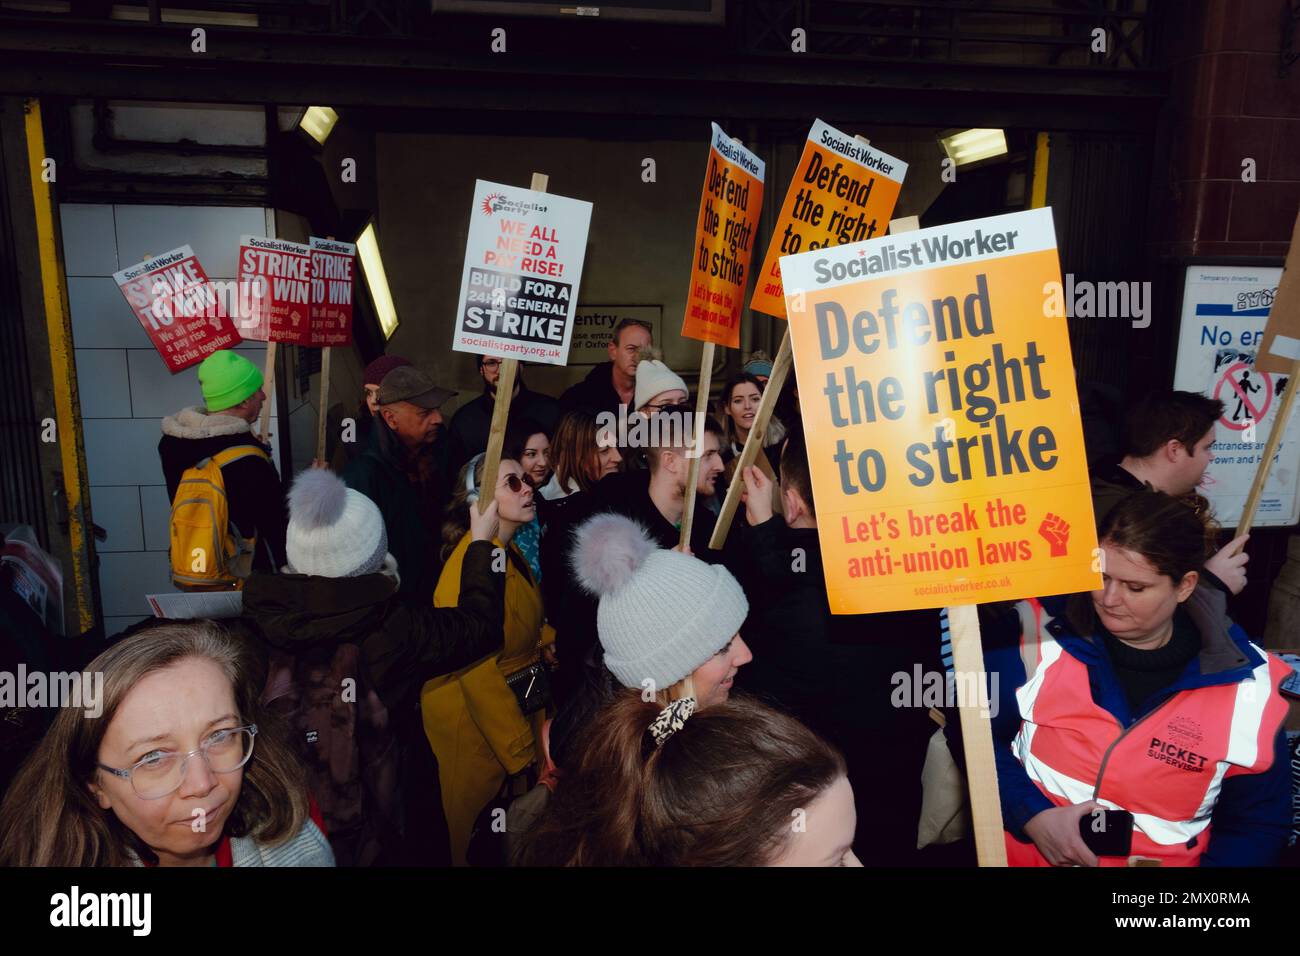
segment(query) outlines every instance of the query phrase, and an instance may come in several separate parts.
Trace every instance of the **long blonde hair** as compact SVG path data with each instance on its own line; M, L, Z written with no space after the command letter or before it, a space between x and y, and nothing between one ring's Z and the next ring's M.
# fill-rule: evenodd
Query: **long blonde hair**
M153 862L153 852L109 811L100 807L88 787L97 771L99 749L108 726L127 695L143 677L191 657L214 662L230 681L241 720L259 725L254 754L244 769L240 794L226 827L227 835L252 837L260 843L274 845L295 836L310 816L305 772L295 756L284 725L260 707L261 675L252 647L213 622L200 620L162 624L121 640L92 660L86 672L103 675L103 713L96 719L87 718L79 708L62 707L46 735L15 777L0 808L0 865L94 867L133 865L137 859Z

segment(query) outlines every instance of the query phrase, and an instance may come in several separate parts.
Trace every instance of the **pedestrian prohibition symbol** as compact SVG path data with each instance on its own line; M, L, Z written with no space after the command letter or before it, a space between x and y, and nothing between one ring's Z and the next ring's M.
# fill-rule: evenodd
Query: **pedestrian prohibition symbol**
M1220 420L1226 427L1236 430L1244 430L1252 424L1259 424L1270 407L1273 396L1272 376L1256 371L1246 362L1237 362L1227 369L1216 385L1215 398L1224 401L1225 410Z

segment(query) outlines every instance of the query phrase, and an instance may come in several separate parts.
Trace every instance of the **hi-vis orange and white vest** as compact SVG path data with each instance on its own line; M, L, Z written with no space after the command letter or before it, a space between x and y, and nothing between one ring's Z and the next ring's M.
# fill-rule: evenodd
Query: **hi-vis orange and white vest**
M1267 771L1274 761L1274 740L1288 707L1276 689L1291 670L1284 662L1251 644L1263 660L1248 679L1223 685L1199 687L1178 692L1127 728L1092 698L1088 666L1063 649L1046 627L1046 615L1036 600L1022 604L1026 610L1022 653L1031 676L1016 692L1022 723L1011 748L1041 792L1058 807L1095 800L1107 808L1127 810L1135 816L1131 855L1157 859L1167 866L1195 866L1210 842L1210 818L1225 778ZM1032 842L1023 842L1006 833L1009 866L1048 866L1048 862ZM1126 857L1102 857L1101 866L1126 866ZM1037 630L1037 654L1031 645Z

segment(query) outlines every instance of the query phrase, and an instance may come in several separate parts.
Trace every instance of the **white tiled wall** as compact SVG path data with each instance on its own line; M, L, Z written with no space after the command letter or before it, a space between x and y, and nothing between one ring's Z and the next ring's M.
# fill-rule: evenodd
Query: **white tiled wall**
M201 207L67 204L61 207L64 254L94 522L109 533L106 541L97 542L100 587L107 634L112 635L150 613L144 594L172 591L168 572L169 506L157 451L162 417L202 401L195 367L171 376L113 281L112 272L181 245L190 244L211 279L234 279L240 236L274 234L269 211L251 207ZM260 367L264 366L264 344L245 342L239 349Z

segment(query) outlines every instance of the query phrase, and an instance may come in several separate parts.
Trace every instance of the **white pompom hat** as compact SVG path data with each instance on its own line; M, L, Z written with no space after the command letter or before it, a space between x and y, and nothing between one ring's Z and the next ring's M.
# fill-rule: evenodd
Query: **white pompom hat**
M330 470L313 468L298 474L288 494L289 518L286 536L286 548L289 570L294 573L334 578L359 576L379 571L384 565L387 552L387 540L384 522L378 507L364 494L349 488Z
M577 528L572 564L580 585L599 598L597 624L606 666L625 687L640 688L648 678L656 689L666 689L684 678L724 647L739 630L748 613L748 602L739 584L725 568L677 551L661 549L639 524L621 515L601 513Z

